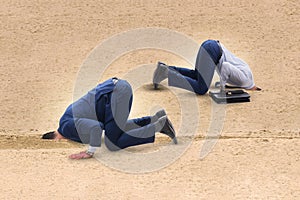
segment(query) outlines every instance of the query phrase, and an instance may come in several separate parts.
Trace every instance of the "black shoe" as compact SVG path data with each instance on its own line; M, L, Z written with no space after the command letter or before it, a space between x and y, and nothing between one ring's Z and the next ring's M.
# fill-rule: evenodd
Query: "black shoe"
M151 117L151 123L155 123L156 122L160 120L158 119L162 119L162 117L166 116L166 113L164 109L162 109L158 111L152 116ZM159 124L161 124L160 127L163 127L165 120L166 119L160 121L163 121ZM156 129L159 130L159 129L160 128Z
M173 126L171 122L167 117L164 125L160 132L161 133L162 133L168 136L173 140L174 144L178 144L177 139L175 135L175 131Z
M168 76L168 67L165 63L159 62L157 63L157 67L154 72L153 77L153 83L154 89L158 89L159 83L166 79Z
M155 113L155 115L157 118L158 119L164 116L166 116L166 113L164 109L162 109L158 111Z

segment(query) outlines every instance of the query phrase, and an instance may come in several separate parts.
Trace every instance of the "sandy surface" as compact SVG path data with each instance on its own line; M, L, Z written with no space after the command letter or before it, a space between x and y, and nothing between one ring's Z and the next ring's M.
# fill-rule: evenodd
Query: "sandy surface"
M179 1L165 0L161 1L103 0L97 2L80 0L72 1L30 1L2 0L0 8L0 84L0 154L2 178L0 180L0 199L198 199L299 199L300 165L300 86L299 82L300 4L297 0L265 1L247 1L227 0L223 2L195 0ZM226 116L221 137L212 152L203 160L198 159L212 116L212 103L208 95L195 97L200 114L195 130L186 130L187 133L195 133L195 137L189 137L191 145L177 160L164 168L153 172L135 174L122 172L107 166L95 159L80 161L72 161L66 158L70 154L86 148L84 146L67 141L53 142L39 140L41 133L57 128L59 118L68 104L72 102L74 87L81 64L93 49L104 40L118 33L132 29L146 27L158 27L171 29L187 35L199 43L208 38L218 39L229 49L248 63L252 68L256 84L264 89L260 92L250 92L252 102L226 106ZM155 106L165 107L176 128L182 128L182 112L180 102L168 88L164 87L158 91L151 91L148 80L135 91L135 98L132 112L132 118L152 113ZM180 57L164 51L150 49L132 52L122 56L110 65L99 81L112 76L125 77L128 72L144 64L150 65L149 78L157 61L161 60L172 65L192 66ZM180 147L170 146L167 138L159 136L154 144L128 151L145 153L159 149L164 146L175 149ZM180 90L180 94L195 99L190 93ZM182 138L182 145L188 139Z

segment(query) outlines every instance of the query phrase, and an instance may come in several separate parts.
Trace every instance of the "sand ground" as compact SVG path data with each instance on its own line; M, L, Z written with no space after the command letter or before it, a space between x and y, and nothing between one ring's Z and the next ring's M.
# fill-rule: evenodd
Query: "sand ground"
M276 1L266 0L240 1L234 0L216 1L176 0L148 1L142 0L58 1L30 1L2 0L0 8L0 84L0 146L0 167L2 175L0 183L0 199L211 199L300 199L300 163L300 98L299 83L300 3L295 0L284 0ZM81 64L93 49L104 40L116 34L133 29L147 27L160 27L177 31L190 37L199 43L209 38L218 39L229 49L248 63L253 71L256 84L264 89L260 92L250 92L252 102L226 106L226 116L221 137L211 153L203 160L199 160L199 153L210 124L212 103L208 95L196 97L200 113L195 135L190 146L179 159L162 169L153 172L136 174L122 172L104 165L96 159L80 161L70 161L67 156L86 147L66 141L55 142L41 141L39 137L42 133L56 128L60 117L66 107L73 99L73 90ZM167 87L157 91L149 90L149 82L145 81L145 84L135 91L135 98L131 117L147 115L158 102L160 106L165 107L176 128L180 129L182 116L178 101ZM128 71L144 64L152 64L152 72L157 61L161 60L173 65L181 65L192 67L180 57L164 51L150 49L128 53L112 63L99 80L100 81L112 76L124 77ZM133 152L146 152L169 144L165 137L158 137L156 143L140 149L132 149ZM180 90L180 94L184 94L193 96L187 92Z

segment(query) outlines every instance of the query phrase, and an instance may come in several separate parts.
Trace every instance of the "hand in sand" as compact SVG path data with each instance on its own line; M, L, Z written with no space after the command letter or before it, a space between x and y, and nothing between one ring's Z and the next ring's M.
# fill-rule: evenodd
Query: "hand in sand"
M262 89L260 87L254 86L254 87L249 90L252 90L261 91Z
M69 158L72 159L78 159L76 160L82 159L86 159L91 158L94 156L92 155L91 155L85 152L81 152L79 153L70 155Z

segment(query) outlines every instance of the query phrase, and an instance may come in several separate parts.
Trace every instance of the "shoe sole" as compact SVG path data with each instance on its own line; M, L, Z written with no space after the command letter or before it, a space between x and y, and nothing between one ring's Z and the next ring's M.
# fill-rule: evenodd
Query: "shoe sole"
M178 142L176 136L172 139L174 144L178 144Z
M170 125L168 126L171 131L174 135L174 136L175 137L171 138L174 144L178 144L177 138L176 137L176 133L172 124L171 122L167 117L167 123Z
M164 65L166 64L159 61L157 64L157 66L153 76L153 81L154 89L157 90L159 86L159 83L155 83L154 80L154 79L156 73L156 69L157 71L160 65Z

